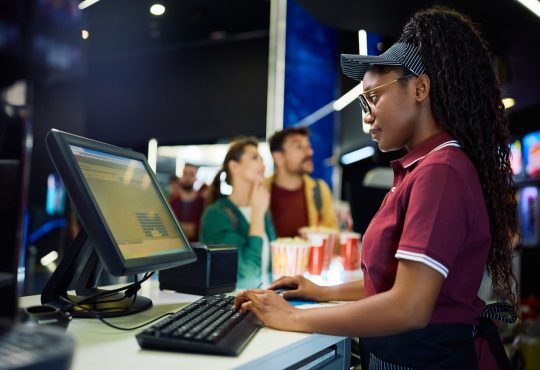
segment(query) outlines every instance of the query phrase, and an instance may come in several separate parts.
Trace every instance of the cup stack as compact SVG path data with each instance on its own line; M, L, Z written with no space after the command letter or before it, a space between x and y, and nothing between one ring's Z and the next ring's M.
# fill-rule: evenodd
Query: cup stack
M321 227L302 227L299 231L300 236L304 239L310 242L310 252L309 265L308 269L310 274L319 275L321 274L322 270L327 270L330 264L333 254L334 249L338 236L338 231L334 229Z
M279 238L271 242L272 262L272 277L274 280L282 276L292 276L305 273L308 268L308 261L310 248L310 244L305 240L298 238Z

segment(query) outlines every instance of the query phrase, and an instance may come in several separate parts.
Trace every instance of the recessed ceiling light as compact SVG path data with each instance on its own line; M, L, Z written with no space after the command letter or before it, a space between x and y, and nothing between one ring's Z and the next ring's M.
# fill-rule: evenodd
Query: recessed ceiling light
M162 4L156 3L157 4L153 4L150 8L150 13L157 16L163 15L165 12L165 8Z
M502 101L505 108L506 109L513 107L515 104L515 99L511 98L503 98Z
M89 37L89 32L87 30L83 29L81 32L81 35L84 40L88 39Z

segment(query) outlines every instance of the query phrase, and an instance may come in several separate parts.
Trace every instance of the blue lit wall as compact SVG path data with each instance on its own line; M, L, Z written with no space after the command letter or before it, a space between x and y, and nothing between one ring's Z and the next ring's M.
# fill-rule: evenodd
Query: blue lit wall
M284 128L293 126L299 121L328 103L336 99L338 92L338 81L339 55L337 49L337 35L336 31L321 24L297 4L296 0L287 0L286 57L284 103ZM334 133L334 115L333 112L310 126L310 139L314 149L314 171L312 176L316 178L322 178L331 186L332 167L324 165L324 160L331 157L333 153Z

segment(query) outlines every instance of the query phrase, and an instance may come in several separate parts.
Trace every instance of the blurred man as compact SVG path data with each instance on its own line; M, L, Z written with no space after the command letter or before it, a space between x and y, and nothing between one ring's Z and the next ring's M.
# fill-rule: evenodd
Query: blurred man
M332 204L332 197L328 185L322 180L315 180L308 175L313 171L313 150L309 141L309 132L307 128L289 128L275 133L269 140L270 148L275 166L275 172L273 176L265 180L265 184L271 193L271 213L278 237L293 237L298 235L298 229L305 226L322 226L332 228L338 228Z
M192 164L186 163L184 167L182 177L171 179L171 194L169 198L169 202L187 238L191 241L197 240L199 229L200 220L204 206L204 199L199 192L195 191L193 187L197 176L198 167Z

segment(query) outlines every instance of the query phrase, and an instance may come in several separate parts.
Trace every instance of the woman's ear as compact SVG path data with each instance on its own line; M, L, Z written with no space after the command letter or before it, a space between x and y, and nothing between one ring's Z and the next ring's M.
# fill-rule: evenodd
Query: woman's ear
M425 99L429 97L430 87L430 81L429 77L425 74L421 74L415 81L415 86L414 84L415 92L415 97L417 101L417 102L421 102L425 100Z
M230 160L228 163L228 170L230 174L234 174L236 173L239 166L239 164L238 162L234 160Z

